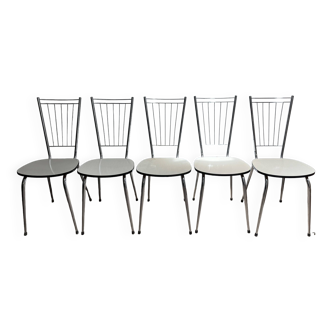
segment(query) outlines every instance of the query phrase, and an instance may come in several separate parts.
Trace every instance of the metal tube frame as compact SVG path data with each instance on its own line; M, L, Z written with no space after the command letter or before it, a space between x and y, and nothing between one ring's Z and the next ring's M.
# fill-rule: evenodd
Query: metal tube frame
M203 198L205 185L205 174L202 174L201 190L200 193L199 204L197 218L196 228L195 233L198 233L199 222L201 213L201 210Z
M190 236L192 234L190 218L189 208L188 203L188 199L186 187L185 179L184 175L181 175L181 180L183 191L184 198L186 209L188 222L189 232Z
M66 179L67 175L64 175L63 178L63 185L66 197L68 203L72 218L76 234L78 234L79 233L76 222L74 213L71 202L69 193L68 191Z
M265 175L265 185L263 194L262 199L261 206L260 208L258 220L255 234L256 238L258 236L258 232L261 220L263 210L267 194L268 188L268 176Z

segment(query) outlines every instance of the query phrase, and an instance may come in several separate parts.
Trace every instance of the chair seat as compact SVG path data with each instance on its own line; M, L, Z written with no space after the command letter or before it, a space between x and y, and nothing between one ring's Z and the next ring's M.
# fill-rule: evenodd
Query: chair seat
M231 157L201 157L203 158L196 159L194 163L195 170L201 173L210 175L223 176L229 176L245 174L250 171L250 167L247 163L240 159Z
M274 177L293 178L297 178L311 176L315 174L315 170L310 166L302 162L296 160L283 158L257 158L259 159L254 159L252 163L254 167L259 173L270 176Z
M191 165L187 160L178 158L151 158L143 160L139 163L136 169L138 173L144 175L160 177L166 177L183 175L191 172Z
M79 167L78 172L79 174L90 177L114 177L124 175L129 173L133 170L135 166L134 162L130 159L124 158L109 158L105 159L97 159L91 160L85 163Z
M17 173L22 176L39 178L48 177L52 177L64 175L72 172L79 166L79 162L76 158L55 159L45 159L39 160L29 163L18 169Z

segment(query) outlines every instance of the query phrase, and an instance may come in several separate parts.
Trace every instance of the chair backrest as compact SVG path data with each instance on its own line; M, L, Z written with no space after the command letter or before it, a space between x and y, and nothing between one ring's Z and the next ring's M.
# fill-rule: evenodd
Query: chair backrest
M79 127L81 104L81 98L75 99L40 99L38 96L37 100L41 118L46 144L49 158L51 158L51 148L56 147L74 147L74 159L77 155L77 151Z
M91 97L91 102L93 113L98 143L100 158L103 158L102 147L121 147L125 148L125 158L127 158L128 153L130 133L134 98L124 99L103 99ZM102 131L98 131L100 127Z
M288 97L270 97L266 98L262 97L253 97L249 96L252 124L255 158L258 158L257 151L257 147L281 147L281 153L280 157L283 158L284 151L292 108L294 96Z
M214 145L226 145L227 147L226 156L228 156L230 147L233 125L237 96L220 98L199 98L195 96L194 99L196 115L198 130L201 154L202 157L204 155L203 146Z
M186 102L186 97L178 99L164 99L148 98L144 97L144 101L147 121L149 137L151 152L151 156L154 157L154 153L153 146L172 146L176 147L176 157L179 157L179 150L181 139Z

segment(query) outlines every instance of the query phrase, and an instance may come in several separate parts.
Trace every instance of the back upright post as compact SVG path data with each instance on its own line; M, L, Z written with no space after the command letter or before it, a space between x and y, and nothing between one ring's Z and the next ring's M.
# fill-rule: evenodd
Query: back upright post
M178 144L177 149L176 157L177 159L179 155L179 151L181 139L183 123L184 116L186 103L186 97L184 97L183 109L182 114L180 127L179 134Z

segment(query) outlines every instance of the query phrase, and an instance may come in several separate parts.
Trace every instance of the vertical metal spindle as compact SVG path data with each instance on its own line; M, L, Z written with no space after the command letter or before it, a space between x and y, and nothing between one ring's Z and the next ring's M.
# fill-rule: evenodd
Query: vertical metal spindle
M111 145L110 138L109 122L109 107L108 109L109 104L107 102L106 104L106 108L107 124L108 135L109 141L109 145Z
M267 112L266 117L267 125L266 140L266 144L268 145L270 144L271 130L271 103L268 103L267 106Z
M163 106L163 126L164 124L163 129L163 144L167 145L167 135L168 137L167 132L167 106L165 103Z
M262 121L263 137L263 141L264 143L263 143L265 147L265 134L264 126L265 128L264 113L264 103L261 103L262 107Z
M273 145L275 145L275 132L276 118L277 104L278 104L276 101L275 106L275 110L274 125L273 140Z
M171 145L171 133L172 119L172 105L173 105L171 102L170 107L171 107L170 112L170 121L169 136L169 145Z
M112 104L113 121L113 145L115 145L115 115L114 104Z

